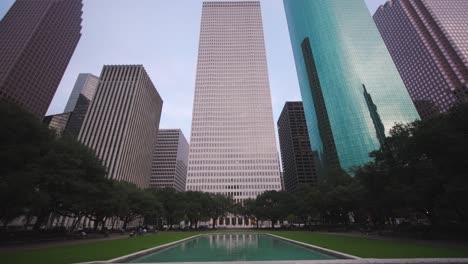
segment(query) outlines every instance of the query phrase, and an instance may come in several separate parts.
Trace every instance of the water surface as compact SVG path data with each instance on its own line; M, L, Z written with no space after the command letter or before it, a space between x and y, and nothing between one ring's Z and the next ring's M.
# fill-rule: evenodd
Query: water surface
M130 263L184 262L232 261L262 261L285 260L319 260L336 259L336 257L318 252L305 247L300 246L290 242L267 235L255 234L214 234L212 235L204 235L196 238L173 246L130 261Z

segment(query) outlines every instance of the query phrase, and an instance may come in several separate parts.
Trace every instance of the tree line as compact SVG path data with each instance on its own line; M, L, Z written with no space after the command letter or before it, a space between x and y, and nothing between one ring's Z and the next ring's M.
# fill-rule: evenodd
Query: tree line
M25 216L27 225L34 220L34 228L38 229L45 224L51 214L73 217L72 229L76 228L82 219L93 220L95 230L106 222L120 220L124 227L141 216L147 224L159 226L165 224L170 228L184 220L192 227L196 227L200 221L211 220L214 228L217 219L228 214L244 216L260 221L269 220L273 224L280 220L287 220L307 226L316 224L345 225L360 223L377 227L395 223L397 218L414 219L426 219L431 225L468 224L468 154L468 105L460 105L446 113L427 120L395 125L379 150L370 153L371 162L352 170L353 177L339 169L324 171L315 186L302 186L294 193L272 191L263 193L256 198L235 204L232 198L221 195L196 192L179 193L171 189L156 190L152 189L140 189L130 183L113 181L106 177L106 170L90 149L73 139L64 137L59 138L34 116L11 104L2 102L0 106L1 125L0 130L0 159L3 163L0 167L0 220L5 227L18 216Z
M0 134L0 159L3 163L0 167L0 220L5 228L16 217L25 216L25 225L33 225L33 229L37 230L46 225L51 214L70 217L74 220L69 230L74 231L84 218L93 221L95 230L103 226L106 221L114 223L119 219L123 224L123 228L136 219L143 218L146 224L161 225L165 223L171 227L183 219L193 227L202 219L216 219L226 213L233 203L231 198L220 195L197 192L178 193L172 189L157 190L153 189L141 189L131 183L114 181L106 177L106 169L90 149L72 138L62 137L58 138L55 133L34 116L24 111L16 105L0 101L0 115L1 119Z
M324 171L315 186L301 186L296 193L276 192L267 192L253 200L245 201L244 213L258 219L283 220L289 219L306 225L316 223L335 225L348 225L352 223L359 223L379 228L396 224L398 218L417 220L427 225L447 226L460 224L464 225L468 223L468 106L464 104L455 107L448 112L427 120L413 122L409 124L396 124L391 130L382 147L370 154L371 161L367 164L352 169L353 176L339 169Z

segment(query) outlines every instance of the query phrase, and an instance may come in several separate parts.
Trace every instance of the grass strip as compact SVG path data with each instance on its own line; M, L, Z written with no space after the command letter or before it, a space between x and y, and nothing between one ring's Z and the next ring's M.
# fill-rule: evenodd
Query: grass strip
M136 252L165 244L186 238L198 234L198 232L183 232L175 233L162 233L154 235L147 235L139 237L135 237L93 242L84 244L54 247L42 249L38 249L8 253L4 253L0 254L0 263L7 264L29 264L33 263L42 264L60 264L107 260L126 255Z
M271 232L273 234L290 239L329 249L345 253L363 258L459 258L468 257L468 247L458 246L453 246L431 245L424 243L393 240L384 240L365 238L345 236L317 233L307 232Z

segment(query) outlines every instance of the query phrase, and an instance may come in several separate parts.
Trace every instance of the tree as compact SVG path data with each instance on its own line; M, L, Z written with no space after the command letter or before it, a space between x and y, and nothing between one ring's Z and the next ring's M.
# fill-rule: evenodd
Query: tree
M434 225L442 218L438 215L443 211L446 215L450 209L458 217L457 221L468 222L467 206L463 201L467 200L468 186L468 170L465 163L468 146L468 105L464 104L455 107L448 112L428 120L418 121L408 124L398 124L392 128L389 135L380 149L371 153L372 162L356 170L356 178L364 188L366 205L377 222L383 223L386 218L391 218L404 211L426 216Z
M206 219L210 217L210 211L209 213L210 203L212 201L207 193L197 192L192 191L188 191L183 193L184 209L185 215L189 222L191 228L196 228L200 220Z
M184 203L183 194L176 192L176 190L172 188L165 188L160 190L159 190L154 193L156 198L160 203L162 211L162 215L166 221L166 222L169 227L169 229L173 229L173 225L177 222L183 220L184 214Z
M35 188L35 177L39 174L38 165L43 155L48 152L50 148L50 144L54 139L53 133L34 116L15 105L6 101L0 100L0 158L2 161L2 166L0 166L0 198L2 202L0 206L0 219L5 226L13 219L18 216L29 212L31 206L35 204L39 206L47 202L47 198Z
M284 220L288 215L291 207L290 207L293 203L293 199L291 195L287 192L267 191L257 197L256 202L256 206L257 214L260 219L266 219L270 220L272 225L271 227L274 228L274 224L279 220Z
M229 197L219 194L209 194L209 202L208 213L212 220L212 228L215 229L215 225L218 218L223 217L229 212L229 210L233 208L234 200L230 197Z
M0 168L0 196L5 202L1 205L0 216L5 226L13 218L20 215L37 216L35 229L39 229L50 213L54 212L66 216L76 216L81 214L89 208L92 204L85 202L86 198L90 198L92 203L99 202L104 189L93 193L93 189L110 182L105 176L106 172L99 159L95 157L92 151L77 141L66 138L56 139L53 133L33 115L10 103L0 102L0 113L2 126L0 126L0 157L5 163Z
M136 185L123 181L113 183L112 200L114 207L113 213L117 214L123 223L123 229L126 229L129 222L131 222L145 215L151 215L157 207L157 202L156 197L149 192L146 192L140 189Z

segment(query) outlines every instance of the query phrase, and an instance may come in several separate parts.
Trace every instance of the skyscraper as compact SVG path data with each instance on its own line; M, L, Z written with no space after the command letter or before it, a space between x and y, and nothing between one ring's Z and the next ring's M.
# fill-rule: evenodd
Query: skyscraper
M81 30L82 0L43 0L39 1L17 0L0 23L0 97L16 103L39 117L43 118L54 95L81 36Z
M382 140L382 135L386 135L396 122L403 123L411 122L419 118L418 114L363 0L284 0L285 7L303 102L312 149L317 152L319 159L324 167L340 167L347 170L354 166L361 165L369 161L369 152L378 149Z
M299 185L315 185L317 180L316 167L314 154L311 148L302 102L286 102L282 112L277 123L278 125L279 140L281 152L281 156L283 167L283 176L285 188L286 191L296 191Z
M150 181L150 187L157 188L173 188L179 191L185 191L189 149L189 145L185 137L180 129L160 129L157 136L157 141L155 145L153 159L152 169Z
M94 96L99 83L99 78L91 74L87 73L80 73L71 93L68 101L65 108L64 112L70 112L74 111L80 95L82 95L91 102Z
M78 77L68 101L64 113L55 115L47 116L44 120L45 123L49 124L49 128L55 128L59 136L65 135L77 138L83 124L86 113L92 100L93 99L99 83L99 78L91 74L85 74L81 73Z
M63 113L54 115L46 116L44 119L44 123L48 125L49 128L55 130L56 135L59 137L63 135L66 130L67 126L68 123L70 118L71 112L66 112L68 113Z
M88 110L91 103L91 100L86 97L85 95L81 94L79 94L78 99L75 106L73 111L70 116L65 130L65 134L69 136L77 138L82 127L84 122L84 120Z
M277 190L281 189L280 174L270 93L260 5L260 1L203 1L200 39L193 114L187 182L187 190L201 191L231 195L238 201L248 198L252 198L267 190Z
M468 1L462 0L451 0L447 1L433 0L391 0L379 8L374 15L374 20L410 94L422 118L428 118L440 112L445 112L459 100L468 97Z
M109 65L103 67L98 88L85 118L83 126L79 134L79 140L94 150L96 156L102 160L108 171L108 177L115 180L131 182L141 187L148 187L152 161L154 144L157 136L163 102L142 65Z

